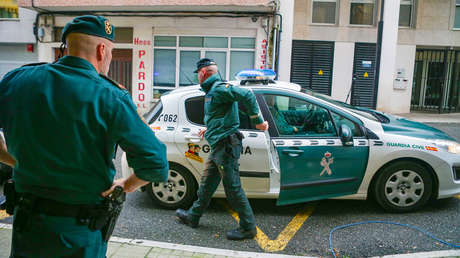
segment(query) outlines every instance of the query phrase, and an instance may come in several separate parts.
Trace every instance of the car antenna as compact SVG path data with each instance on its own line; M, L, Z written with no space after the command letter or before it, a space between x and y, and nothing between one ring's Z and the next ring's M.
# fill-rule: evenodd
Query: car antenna
M180 65L179 64L180 73L182 73L189 82L191 85L198 84L194 82L192 82L194 81L190 79L184 71L183 73L183 71ZM170 64L176 65L170 60L168 60L172 63Z
M223 79L221 74L219 69L218 72L221 82L222 81L227 81Z
M357 74L355 74L357 73L353 74L351 86L346 98L345 103L348 103L348 100L352 91L354 87L355 82L357 79Z

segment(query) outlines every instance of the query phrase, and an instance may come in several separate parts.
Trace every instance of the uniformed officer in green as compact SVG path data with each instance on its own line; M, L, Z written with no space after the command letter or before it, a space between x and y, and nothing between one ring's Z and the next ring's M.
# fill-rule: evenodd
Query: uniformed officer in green
M299 130L296 126L292 125L290 125L286 119L286 118L283 113L281 113L276 105L275 100L275 96L266 95L265 98L268 107L270 111L275 122L277 128L281 136L282 135L291 135L295 134L299 132Z
M140 118L128 92L106 77L110 65L115 30L110 21L101 16L86 15L75 18L63 28L62 40L67 46L69 54L54 63L22 67L9 72L0 83L0 128L4 129L8 150L17 162L14 167L15 189L26 202L19 201L15 209L11 254L12 257L106 257L107 243L102 240L101 230L90 231L91 221L103 198L111 193L116 185L122 186L125 192L130 192L150 182L165 182L168 176L168 167L165 145L158 140L152 131ZM129 165L134 169L134 175L114 181L115 171L113 160L117 144L126 152Z
M250 90L229 84L220 79L216 63L212 59L205 58L198 61L196 71L202 90L206 93L204 106L206 130L200 131L200 136L204 136L211 147L211 152L206 165L197 194L198 198L188 211L180 209L176 211L177 217L184 223L192 227L197 227L200 218L210 202L211 198L222 180L227 199L233 208L239 213L240 225L237 229L227 232L227 238L233 240L252 238L256 235L256 227L253 212L240 182L238 162L242 147L242 135L238 130L239 125L238 102L244 102L247 108L247 112L256 128L264 131L268 129L268 125L259 115L259 109L254 95Z

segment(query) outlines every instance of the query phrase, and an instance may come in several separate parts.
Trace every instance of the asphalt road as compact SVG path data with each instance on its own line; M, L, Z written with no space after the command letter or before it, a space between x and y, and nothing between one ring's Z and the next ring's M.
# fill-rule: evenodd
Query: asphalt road
M174 243L246 251L266 252L270 251L285 254L328 257L332 256L329 247L329 234L332 229L342 225L364 221L388 221L416 226L450 243L460 243L460 199L452 198L435 201L420 211L406 214L396 214L386 213L372 201L326 200L297 205L277 207L274 200L250 199L259 229L266 235L266 239L257 236L258 240L248 240L236 242L226 240L225 232L239 226L226 207L225 199L214 199L200 222L200 228L192 229L179 223L175 218L174 211L156 207L150 199L147 193L137 192L128 195L128 200L113 235L127 238L144 239ZM429 238L418 231L397 225L387 224L365 224L336 231L333 236L333 247L341 257L364 257L454 249ZM460 141L460 124L431 124L446 132ZM299 220L299 213L307 209L313 209L311 215ZM119 169L119 157L116 164Z

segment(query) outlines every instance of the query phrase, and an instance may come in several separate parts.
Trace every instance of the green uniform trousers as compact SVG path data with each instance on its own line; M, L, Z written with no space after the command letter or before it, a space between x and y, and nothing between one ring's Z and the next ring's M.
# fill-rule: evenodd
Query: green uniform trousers
M238 161L241 153L242 147L241 141L234 136L230 142L221 141L212 149L205 168L197 194L198 198L193 204L188 212L192 219L199 220L208 205L220 182L222 180L227 199L233 209L237 211L239 215L241 228L247 230L256 228L254 215L245 193L241 186L239 171L239 165Z
M27 226L25 226L23 231L19 232L15 231L16 215L14 216L12 241L10 258L29 257L61 257L74 258L79 257L90 258L102 258L106 257L107 243L103 241L101 232L99 230L91 232L86 225L78 225L75 218L67 217L61 217L49 216L42 214L31 214L29 218Z

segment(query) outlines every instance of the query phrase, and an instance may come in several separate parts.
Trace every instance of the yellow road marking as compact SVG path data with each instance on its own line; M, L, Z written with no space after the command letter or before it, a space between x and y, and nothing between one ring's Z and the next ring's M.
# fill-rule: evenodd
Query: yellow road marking
M10 215L5 212L7 211L3 210L0 210L0 220L4 219L5 218L10 217Z
M260 247L264 250L268 252L275 252L284 250L284 249L292 238L301 227L308 218L313 212L316 206L306 206L299 212L297 214L283 230L278 236L275 240L269 239L267 235L257 226L257 234L255 238ZM233 210L227 203L222 201L221 203L228 211L234 218L239 223L239 217L236 211Z

